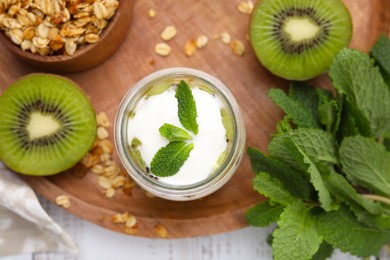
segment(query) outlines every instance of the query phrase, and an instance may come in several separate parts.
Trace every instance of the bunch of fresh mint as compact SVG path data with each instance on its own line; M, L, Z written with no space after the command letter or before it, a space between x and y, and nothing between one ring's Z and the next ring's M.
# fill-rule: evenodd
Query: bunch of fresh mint
M325 259L331 255L334 248L359 256L365 257L377 254L384 245L390 242L390 39L382 35L377 42L369 55L353 49L343 49L334 60L330 68L329 74L336 92L335 98L330 91L311 87L303 83L291 83L288 95L279 89L271 89L269 96L287 115L277 124L277 132L269 143L267 156L253 148L247 149L255 175L253 182L254 189L269 199L249 209L246 214L246 218L250 225L264 227L276 221L277 226L269 240L272 245L274 259Z

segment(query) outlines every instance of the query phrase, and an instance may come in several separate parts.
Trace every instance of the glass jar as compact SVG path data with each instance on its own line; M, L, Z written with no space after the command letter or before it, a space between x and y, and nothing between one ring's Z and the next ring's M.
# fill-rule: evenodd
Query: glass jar
M212 76L204 72L198 70L187 68L170 68L154 72L138 82L127 92L119 106L115 119L114 134L115 144L120 160L131 177L137 184L147 191L161 198L178 201L185 201L197 199L208 195L214 192L220 188L231 178L238 167L241 161L245 146L245 127L243 117L236 101L229 89L219 80ZM204 179L193 184L185 185L174 185L165 183L154 177L150 173L148 167L142 167L137 159L129 150L132 140L128 137L129 118L135 109L140 100L144 98L153 89L161 83L178 84L182 80L190 82L196 82L201 85L203 89L214 96L218 97L222 104L224 111L227 111L227 116L230 117L232 140L227 140L227 146L226 153L222 162L219 162L218 167Z

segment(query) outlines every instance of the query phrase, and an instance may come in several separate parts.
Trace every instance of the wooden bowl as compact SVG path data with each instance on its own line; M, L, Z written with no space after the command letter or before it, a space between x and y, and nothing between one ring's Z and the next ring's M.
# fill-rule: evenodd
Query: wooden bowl
M30 65L48 72L66 73L82 71L89 69L101 64L113 54L119 47L126 37L132 22L134 0L126 0L122 1L119 1L119 6L114 15L109 22L107 26L102 32L99 40L95 43L89 44L79 47L73 55L54 55L42 56L38 54L34 54L28 51L23 51L20 46L15 45L2 31L0 34L0 41L2 45L4 45L13 53L18 57Z

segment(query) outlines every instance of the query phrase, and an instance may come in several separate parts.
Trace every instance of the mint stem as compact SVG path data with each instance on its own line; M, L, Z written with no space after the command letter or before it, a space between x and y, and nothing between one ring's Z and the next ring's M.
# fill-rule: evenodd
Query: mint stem
M382 196L371 194L364 194L362 195L368 199L375 201L381 202L386 204L390 206L390 199Z

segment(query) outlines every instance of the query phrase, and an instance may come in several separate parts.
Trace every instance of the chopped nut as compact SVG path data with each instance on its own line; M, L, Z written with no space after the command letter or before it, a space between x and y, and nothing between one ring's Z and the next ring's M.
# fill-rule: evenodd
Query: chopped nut
M101 165L94 165L93 167L92 165L91 172L92 172L96 174L101 174L103 171L103 166Z
M120 169L118 165L116 163L115 165L111 165L105 168L104 167L103 175L107 177L111 177L112 178L116 176L120 173Z
M61 196L57 196L55 200L56 205L60 206L64 208L69 208L70 206L70 200L68 196L64 195L59 195Z
M35 36L32 40L33 45L38 48L43 48L45 47L49 44L50 40L48 39L37 36Z
M108 131L103 127L101 127L101 126L97 128L97 137L100 139L105 139L109 137Z
M112 198L115 194L115 189L111 188L109 188L105 190L105 196L109 198Z
M42 38L48 38L49 28L42 23L37 27L37 32L39 37L40 36Z
M223 43L228 44L231 42L231 38L229 34L230 33L224 32L220 34L221 39Z
M245 47L243 43L239 40L235 40L233 41L232 41L230 45L231 47L231 48L236 55L241 56L245 54Z
M115 177L112 181L112 187L117 188L123 187L125 183L125 178L122 176L119 176Z
M99 176L98 179L98 183L100 187L104 189L108 189L111 188L111 183L108 178L107 178L103 176Z
M59 29L55 27L51 27L48 32L47 37L48 39L53 40L57 42L61 42L64 43L64 39L59 35L59 31L61 31Z
M107 139L103 140L99 143L99 145L103 151L104 153L111 154L113 151L114 147L112 143Z
M112 221L115 223L125 223L126 221L125 219L124 221L122 214L118 213L112 216Z
M100 143L99 141L98 146L92 148L90 151L93 155L97 155L99 156L103 154L104 154L104 152L102 148L100 146L101 141Z
M108 153L104 153L100 155L100 160L101 162L105 162L109 160L110 159L110 155Z
M129 215L128 219L126 221L126 227L129 228L130 228L136 225L137 221L135 216L131 215Z
M24 51L29 50L31 48L32 44L32 42L28 40L24 40L21 44L21 49Z
M91 154L92 153L88 153L86 154L85 154L81 162L87 168L89 168L93 166L93 165L97 165L100 161L100 160L99 156Z
M166 238L168 234L167 230L166 229L163 225L159 224L155 226L155 231L159 237L164 238Z
M156 53L161 56L168 56L171 52L171 48L168 44L164 43L159 43L155 45L155 53Z
M88 33L85 37L86 42L90 43L94 43L98 41L100 39L99 35L91 33L89 35Z
M251 1L245 1L247 2L243 2L239 3L237 7L238 11L244 14L251 14L253 10L254 6L253 2Z
M102 126L106 128L108 128L110 126L110 122L106 113L105 112L102 112L98 113L96 117L97 123L98 126Z
M167 41L168 41L175 37L177 32L176 28L173 26L168 26L161 32L160 36L162 40Z
M93 11L95 15L99 20L104 19L107 15L108 17L108 12L106 7L100 2L95 2L93 5Z
M65 50L66 54L71 55L73 55L75 53L77 46L73 39L66 39L65 44Z
M132 234L136 234L138 230L138 227L136 226L134 226L130 228L125 227L127 228L124 229L125 233Z
M204 35L202 35L198 37L196 43L197 48L202 48L206 46L208 42L208 37Z
M15 28L16 29L11 29L10 32L11 39L15 44L20 45L23 41L23 34L22 30Z
M189 57L194 55L197 49L197 44L195 40L191 40L187 42L184 47L184 51L185 55Z
M149 18L155 18L156 16L156 11L154 9L150 9L149 8L148 13Z

